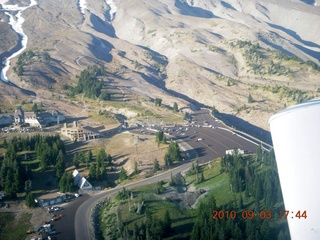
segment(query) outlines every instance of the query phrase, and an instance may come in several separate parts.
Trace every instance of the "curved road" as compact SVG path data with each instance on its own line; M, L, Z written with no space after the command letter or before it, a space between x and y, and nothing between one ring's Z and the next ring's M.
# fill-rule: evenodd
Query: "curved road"
M90 222L91 221L90 214L94 206L101 200L116 193L124 187L131 188L141 186L148 184L155 183L161 180L165 179L170 178L172 172L173 175L183 171L191 167L191 161L185 164L165 172L160 174L140 181L127 184L98 194L93 196L83 203L78 209L75 216L75 235L77 240L85 240L94 239L93 234Z
M225 155L225 151L229 149L239 148L248 152L255 152L260 141L254 142L253 140L249 140L237 134L230 128L226 126L221 122L213 119L208 110L201 110L194 114L193 115L193 120L189 125L176 127L172 126L165 129L171 135L173 140L178 140L181 147L188 154L188 158L191 159L198 158L200 163L204 163L210 161L215 158L220 157ZM92 196L82 203L77 209L74 222L75 239L80 240L84 240L93 239L93 229L91 225L91 212L94 206L100 201L105 198L115 194L124 187L131 188L153 183L170 178L171 174L177 174L191 167L191 162L186 162L186 163L175 168L160 174L140 181L127 184L126 185L105 191ZM199 137L203 140L198 141Z

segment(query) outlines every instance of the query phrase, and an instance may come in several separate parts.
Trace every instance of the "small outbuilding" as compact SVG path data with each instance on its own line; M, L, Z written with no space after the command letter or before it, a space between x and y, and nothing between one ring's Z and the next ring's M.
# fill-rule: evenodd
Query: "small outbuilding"
M52 193L44 195L36 199L40 207L45 207L49 206L63 203L66 198L66 194L65 193L55 192L56 193Z

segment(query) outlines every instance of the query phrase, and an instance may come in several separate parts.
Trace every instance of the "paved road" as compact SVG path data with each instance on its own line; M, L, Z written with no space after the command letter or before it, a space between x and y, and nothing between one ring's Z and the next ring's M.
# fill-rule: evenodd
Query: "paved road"
M75 237L74 223L75 221L75 214L79 206L90 198L89 194L85 194L79 198L75 198L70 202L66 204L62 204L63 210L56 212L53 213L57 215L62 214L63 216L62 218L56 221L51 223L53 232L54 231L56 231L56 235L52 236L52 239L71 240L77 239Z
M75 235L77 240L86 240L93 239L92 229L90 229L90 214L93 208L99 201L116 193L124 187L128 189L135 187L142 186L148 184L155 183L161 180L165 179L169 179L172 173L173 175L183 171L191 167L191 161L185 164L176 168L170 170L164 173L136 182L132 183L116 188L103 192L93 196L83 203L78 209L75 215Z
M166 130L172 139L179 141L180 146L187 154L188 152L189 159L198 158L200 163L205 163L217 157L225 156L225 151L230 149L239 148L248 152L255 152L258 144L252 141L250 141L234 133L232 129L229 128L219 121L213 119L207 110L201 110L193 115L193 121L189 124L185 126L175 126L167 127ZM74 220L75 232L75 239L80 240L84 240L93 239L92 228L91 230L90 215L92 209L99 201L116 193L124 187L131 188L153 183L157 182L164 179L169 179L171 175L181 172L187 169L191 166L191 162L187 162L180 166L161 174L116 188L95 195L84 201L76 211ZM150 131L154 133L156 131L148 129L144 131ZM199 137L203 140L198 141ZM72 238L63 238L67 240ZM209 127L210 125L215 128ZM156 129L155 125L153 128Z

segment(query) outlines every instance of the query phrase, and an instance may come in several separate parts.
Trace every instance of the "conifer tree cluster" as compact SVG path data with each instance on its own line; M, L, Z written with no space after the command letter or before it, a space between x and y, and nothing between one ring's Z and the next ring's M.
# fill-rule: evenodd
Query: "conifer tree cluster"
M112 162L112 158L110 154L107 154L104 148L100 148L96 157L95 162L91 162L89 171L90 179L95 180L105 180L107 177L107 173L106 166L111 166ZM87 156L87 160L89 163L91 158L92 160L92 155L91 151L89 151Z
M163 131L158 131L156 134L156 142L159 143L164 143L165 145L166 141L166 136L165 136Z
M73 172L64 172L59 182L59 191L64 193L65 192L73 192L74 190L74 179L72 173Z
M182 158L181 153L179 146L177 142L170 141L168 149L164 157L165 162L165 166L169 167L170 166L175 162L180 162Z
M167 209L165 212L163 218L159 218L158 216L152 215L148 208L145 212L145 216L143 221L139 224L135 223L133 228L132 235L132 239L145 239L149 240L154 239L160 239L164 238L169 237L172 231L171 227L172 223L169 211Z
M95 99L100 97L100 99L103 98L103 100L110 100L110 94L107 93L102 91L104 85L103 81L98 79L98 76L104 76L106 73L104 66L100 66L93 65L95 66L90 66L88 67L80 73L80 76L77 76L78 80L78 82L74 89L73 88L73 93L76 94L84 93L84 97L91 98Z
M160 98L156 98L154 101L155 106L161 106L162 104L162 99Z
M276 215L279 209L283 211L283 206L279 208L283 202L274 154L272 150L269 152L259 147L257 151L256 157L244 157L235 150L233 155L227 155L222 158L221 165L221 173L228 173L231 190L235 194L233 200L221 206L217 206L213 191L200 203L197 209L196 219L192 230L191 239L197 240L202 239L258 239L265 240L274 239L289 240L288 226L285 219L280 220ZM274 215L270 220L260 218L260 211L265 212L269 210ZM241 213L244 211L250 211L254 212L254 218L246 220L242 218ZM221 211L226 215L220 219L212 219L214 210ZM226 216L227 211L235 211L239 217L233 219ZM247 209L249 204L253 208Z
M26 182L32 180L32 173L31 168L22 164L21 163L25 155L19 156L19 152L26 151L34 151L37 159L41 162L39 164L43 171L52 165L57 170L57 177L64 172L65 168L63 157L65 150L64 145L59 135L49 136L42 136L38 134L30 137L26 136L25 138L17 137L13 137L10 141L4 140L4 146L6 149L5 156L1 166L0 177L0 190L4 190L5 194L15 198L17 193L25 191L30 191L29 187L26 187Z

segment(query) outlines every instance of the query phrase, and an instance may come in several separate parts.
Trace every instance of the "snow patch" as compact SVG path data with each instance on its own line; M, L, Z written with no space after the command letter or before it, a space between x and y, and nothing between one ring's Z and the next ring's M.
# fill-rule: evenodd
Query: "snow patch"
M80 10L83 15L85 14L85 10L87 9L86 0L79 0L79 4Z
M110 17L110 21L114 20L116 14L117 8L115 3L114 0L105 0L106 4L110 7L109 13Z
M21 12L32 6L37 5L37 4L36 0L31 0L30 5L25 7L20 7L17 5L6 5L7 0L0 0L0 5L1 3L5 14L9 16L9 23L12 27L12 29L20 35L22 39L21 42L22 48L16 52L14 53L4 61L3 60L3 64L6 66L2 69L1 74L1 80L7 82L9 81L6 75L7 72L10 66L10 59L11 59L17 56L23 52L26 48L28 39L27 35L24 34L22 27L23 23L25 19L21 16ZM11 12L15 12L13 11L18 11L14 16L16 17L14 18Z

